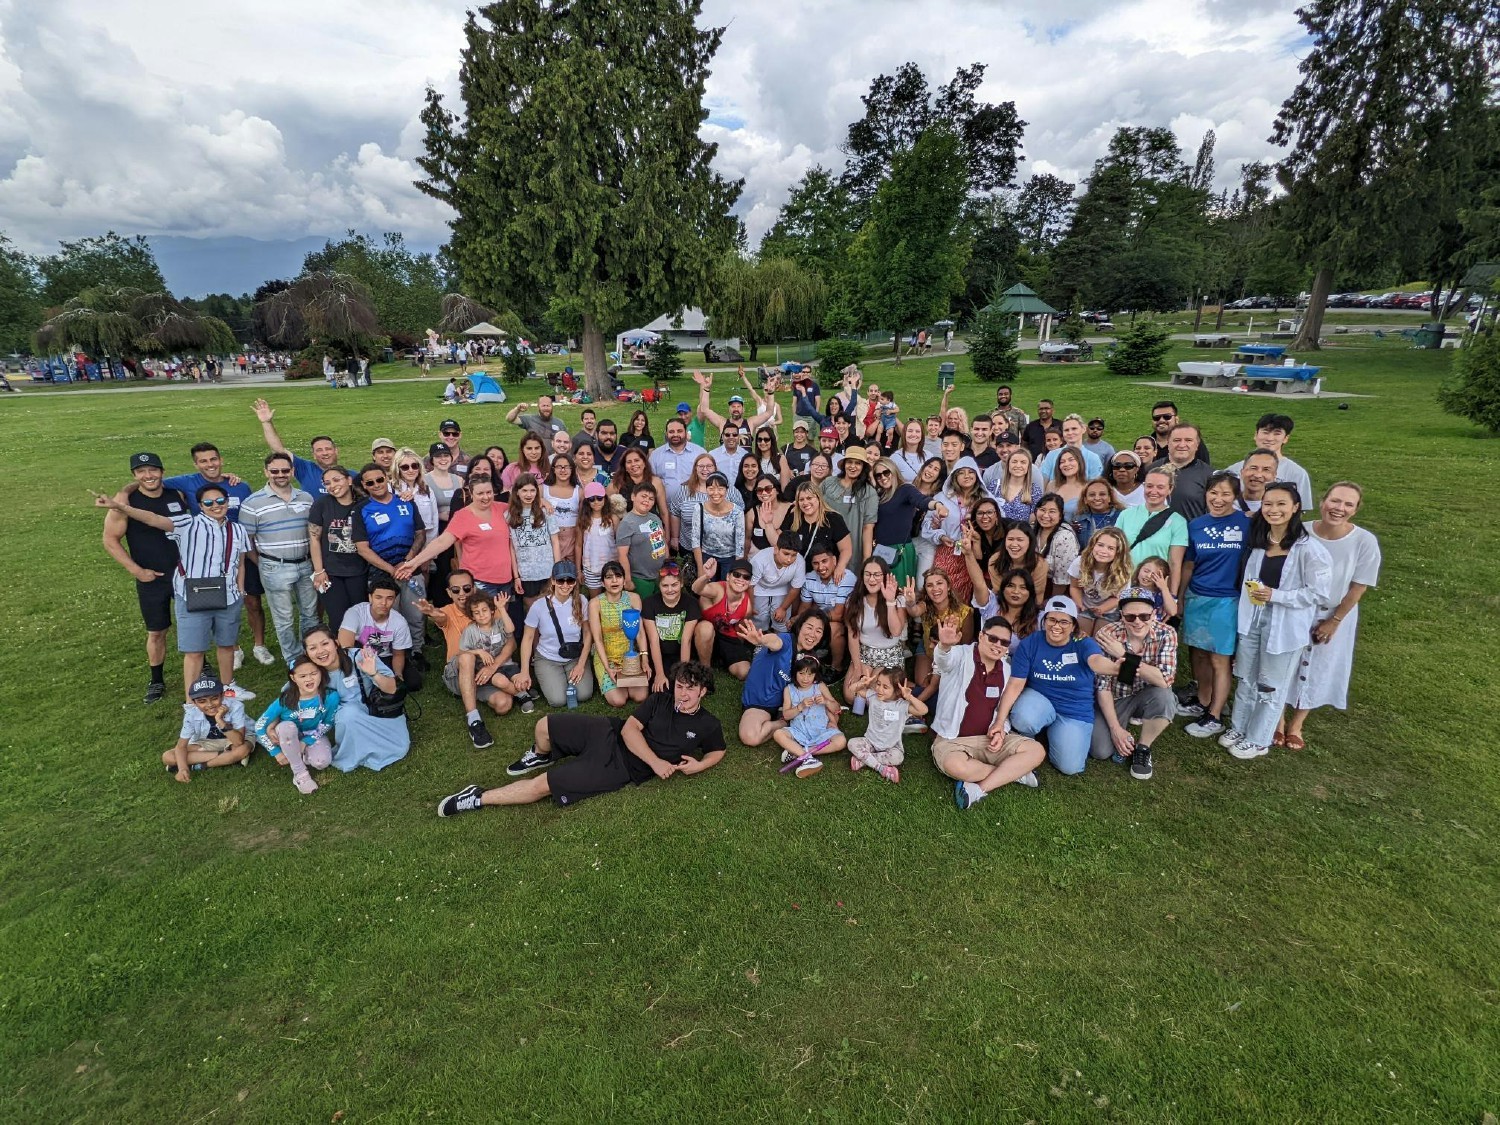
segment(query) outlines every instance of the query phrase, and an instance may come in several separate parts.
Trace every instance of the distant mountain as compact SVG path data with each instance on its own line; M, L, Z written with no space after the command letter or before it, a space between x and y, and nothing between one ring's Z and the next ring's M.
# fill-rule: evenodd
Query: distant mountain
M227 293L234 296L252 292L263 282L272 279L293 277L299 272L306 253L321 249L327 240L323 237L308 237L292 240L259 240L243 237L192 238L179 236L147 236L171 292L178 297L200 298L211 293Z

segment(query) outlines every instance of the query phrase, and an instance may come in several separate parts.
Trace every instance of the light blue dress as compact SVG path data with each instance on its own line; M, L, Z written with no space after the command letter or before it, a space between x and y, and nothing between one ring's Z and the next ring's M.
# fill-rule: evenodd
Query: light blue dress
M828 724L828 715L825 708L818 706L799 713L788 725L789 731L800 746L807 750L831 737L837 731ZM800 689L794 684L789 687L792 704L797 705L820 694L820 686L815 684L806 689Z
M355 666L350 673L336 671L330 674L331 685L338 691L340 702L334 725L334 750L332 765L345 773L360 767L378 771L406 756L410 748L410 735L405 717L391 718L376 718L369 713L363 701L360 671ZM392 670L383 662L378 662L377 673L393 675Z

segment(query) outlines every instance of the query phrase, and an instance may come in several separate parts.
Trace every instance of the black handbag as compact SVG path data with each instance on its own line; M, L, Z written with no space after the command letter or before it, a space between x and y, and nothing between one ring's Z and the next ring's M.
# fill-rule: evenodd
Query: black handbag
M558 639L559 653L563 660L568 661L576 660L581 656L582 650L581 641L566 641L560 627L559 620L555 612L550 594L544 596L544 600Z
M178 567L183 577L186 608L191 612L213 612L226 609L230 605L229 588L230 579L228 571L233 549L233 526L225 522L225 553L220 576L195 578L188 577L180 561Z
M406 714L407 688L398 677L395 692L386 692L361 670L360 673L361 695L366 708L372 717L383 719L401 718Z

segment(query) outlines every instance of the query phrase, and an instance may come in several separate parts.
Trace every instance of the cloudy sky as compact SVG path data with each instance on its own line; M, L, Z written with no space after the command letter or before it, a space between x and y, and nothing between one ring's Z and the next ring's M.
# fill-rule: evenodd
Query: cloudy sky
M418 245L437 245L446 237L443 209L413 189L423 87L456 88L463 0L213 0L0 0L0 230L29 252L51 250L58 239L103 232L274 239L399 229ZM921 4L891 0L705 0L705 20L728 27L709 83L706 137L718 143L721 171L747 181L740 205L754 240L771 224L789 186L814 162L840 167L839 142L873 76L913 59L936 85L975 60L989 64L983 98L1015 101L1026 128L1022 177L1038 170L1081 179L1119 125L1170 125L1190 155L1205 129L1217 130L1220 182L1232 182L1240 162L1271 154L1265 140L1276 109L1293 85L1303 40L1290 3L1276 0L927 0Z

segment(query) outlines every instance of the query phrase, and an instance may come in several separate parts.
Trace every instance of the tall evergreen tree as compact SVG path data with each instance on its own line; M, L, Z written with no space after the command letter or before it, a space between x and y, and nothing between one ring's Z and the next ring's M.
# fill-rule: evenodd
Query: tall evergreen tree
M499 0L469 13L460 77L463 116L449 112L430 88L422 119L428 131L419 188L455 210L450 247L464 291L494 306L513 306L542 297L578 316L589 391L597 397L608 392L603 335L633 313L653 316L704 298L717 260L736 235L729 212L742 186L723 179L709 167L716 147L700 140L704 82L723 29L699 29L697 0L647 0L626 6L599 0Z
M1492 0L1313 0L1297 12L1313 43L1300 65L1301 81L1281 107L1270 140L1291 147L1277 168L1287 195L1284 213L1301 259L1316 268L1309 306L1294 348L1317 349L1327 297L1337 269L1357 269L1393 256L1395 237L1410 237L1407 209L1424 212L1428 225L1457 216L1459 192L1443 192L1434 200L1422 187L1460 174L1453 163L1490 131L1481 127L1494 96L1496 67L1500 62L1500 7Z
M834 174L816 164L793 187L774 224L762 239L759 250L761 258L787 258L825 278L833 277L841 267L852 235L852 209L850 197Z
M42 322L43 309L35 260L16 249L5 235L0 234L0 354L29 348L33 334Z

